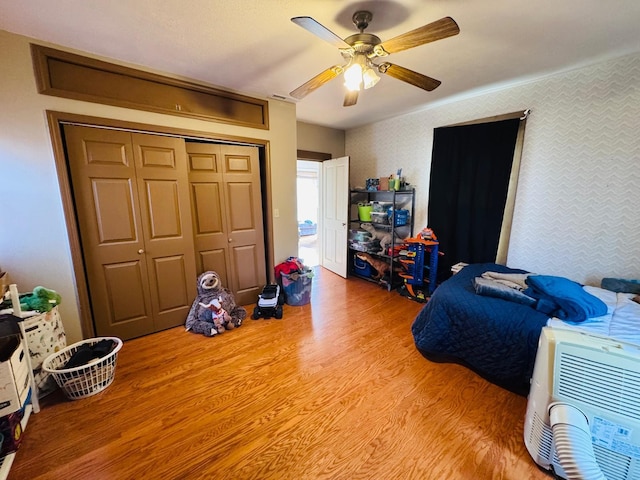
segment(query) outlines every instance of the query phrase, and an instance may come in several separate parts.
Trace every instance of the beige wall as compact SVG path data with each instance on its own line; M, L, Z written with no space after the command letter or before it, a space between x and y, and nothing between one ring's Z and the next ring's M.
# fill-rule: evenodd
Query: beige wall
M301 122L297 122L297 148L301 150L331 154L332 158L338 158L345 155L345 131L322 126L314 125Z
M626 56L440 105L348 131L346 137L346 152L351 158L351 181L361 185L365 178L387 175L400 167L409 182L416 186L416 228L428 225L427 210L433 132L434 128L531 108L527 124L508 257L508 265L543 274L564 276L583 283L598 284L602 277L640 278L640 168L640 137L637 132L640 115L640 53Z
M279 217L273 218L274 230L274 261L278 263L297 250L296 193L296 124L294 104L269 99L270 130L262 130L145 112L41 95L37 93L33 72L29 47L30 39L0 30L0 63L2 70L0 82L0 204L4 207L0 218L0 267L8 271L21 292L28 291L39 284L58 291L62 296L61 313L69 341L74 342L82 338L70 248L52 148L46 120L46 110L52 110L220 134L256 139L268 140L271 163L272 207L279 210Z

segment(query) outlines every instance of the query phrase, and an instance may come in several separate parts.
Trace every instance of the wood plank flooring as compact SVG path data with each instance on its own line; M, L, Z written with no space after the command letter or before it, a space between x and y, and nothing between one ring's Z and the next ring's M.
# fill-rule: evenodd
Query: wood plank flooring
M119 356L115 382L101 394L72 402L57 393L46 397L41 412L32 416L8 479L12 480L77 479L350 479L549 479L529 457L522 439L526 399L491 384L459 365L431 363L416 351L409 327L422 305L360 279L343 279L317 266L311 305L285 307L283 320L247 319L242 327L210 339L176 328L126 342Z

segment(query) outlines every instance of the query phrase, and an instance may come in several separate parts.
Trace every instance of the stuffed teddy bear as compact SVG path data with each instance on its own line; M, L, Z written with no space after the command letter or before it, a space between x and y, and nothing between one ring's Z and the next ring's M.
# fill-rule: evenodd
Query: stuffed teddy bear
M213 271L206 271L198 277L197 287L198 293L188 314L185 324L186 330L202 334L206 336L214 336L225 331L241 326L247 314L245 309L236 305L232 293L221 285L220 279L217 273Z
M43 313L51 311L53 307L61 303L61 296L56 291L40 286L34 288L32 293L20 295L20 305L21 309L26 311L33 310Z

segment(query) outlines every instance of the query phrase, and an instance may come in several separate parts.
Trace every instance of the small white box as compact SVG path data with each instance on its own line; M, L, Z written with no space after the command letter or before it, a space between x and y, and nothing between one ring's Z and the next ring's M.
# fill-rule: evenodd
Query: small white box
M0 339L0 417L10 414L20 409L26 400L29 390L29 374L26 355L21 341L18 336L4 337Z
M460 262L451 267L451 271L454 275L456 274L465 267L469 265L468 263Z

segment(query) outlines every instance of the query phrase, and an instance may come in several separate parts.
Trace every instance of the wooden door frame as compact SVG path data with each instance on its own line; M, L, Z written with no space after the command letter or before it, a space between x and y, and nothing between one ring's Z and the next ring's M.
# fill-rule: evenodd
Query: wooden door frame
M91 305L78 227L75 206L72 193L70 176L62 132L62 123L76 123L88 126L103 127L137 131L145 133L184 137L214 142L249 143L259 147L260 172L262 188L262 204L264 228L266 263L267 272L274 270L273 234L273 219L265 213L272 211L272 201L270 141L268 140L190 130L177 127L170 127L139 123L120 120L47 110L46 114L60 190L67 233L69 240L82 335L86 338L95 336L95 329L92 318Z
M323 238L322 231L324 223L323 220L324 205L322 201L323 194L322 189L323 176L322 175L322 162L332 159L332 154L324 152L311 151L298 149L296 160L299 161L305 161L316 162L320 164L319 175L320 180L319 189L319 211L317 228L318 248L317 246L318 260L318 265L323 268ZM299 244L299 238L298 240L298 246Z

